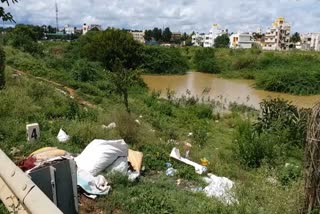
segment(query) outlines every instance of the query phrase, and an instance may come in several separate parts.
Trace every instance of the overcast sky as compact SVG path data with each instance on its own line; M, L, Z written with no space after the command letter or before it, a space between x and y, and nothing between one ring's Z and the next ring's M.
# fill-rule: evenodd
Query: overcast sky
M217 23L224 27L229 29L229 32L244 31L254 31L259 27L266 29L276 17L283 16L292 26L292 31L305 32L320 32L320 0L57 0L59 9L59 23L60 27L69 24L80 27L83 23L94 24L100 24L105 28L109 26L120 28L143 29L158 27L169 26L173 31L188 32L194 31L199 32L207 32L213 23ZM38 25L55 25L55 0L19 0L19 3L10 6L8 10L13 14L17 23L33 24Z

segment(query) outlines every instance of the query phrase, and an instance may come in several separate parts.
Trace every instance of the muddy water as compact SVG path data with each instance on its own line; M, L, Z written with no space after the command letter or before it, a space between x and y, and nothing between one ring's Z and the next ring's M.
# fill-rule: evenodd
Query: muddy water
M197 72L190 72L185 75L143 75L144 80L151 90L161 90L164 97L167 88L175 91L177 96L186 95L186 91L189 90L192 95L204 96L203 92L206 88L208 92L205 96L225 103L234 102L241 104L245 104L259 109L259 103L263 100L261 99L275 98L279 97L290 101L294 104L300 107L312 107L315 103L320 101L320 95L310 96L298 96L281 93L271 92L254 89L254 81L248 80L235 80L219 78L215 75Z

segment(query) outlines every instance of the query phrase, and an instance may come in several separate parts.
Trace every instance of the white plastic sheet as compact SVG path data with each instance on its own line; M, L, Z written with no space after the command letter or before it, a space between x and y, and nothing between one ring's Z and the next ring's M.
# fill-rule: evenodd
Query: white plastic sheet
M205 194L209 197L215 197L222 201L222 202L226 204L230 204L237 203L237 201L234 196L231 190L234 184L234 182L227 178L223 177L219 177L210 173L209 172L208 177L204 177L204 181L209 185L204 188L204 190Z

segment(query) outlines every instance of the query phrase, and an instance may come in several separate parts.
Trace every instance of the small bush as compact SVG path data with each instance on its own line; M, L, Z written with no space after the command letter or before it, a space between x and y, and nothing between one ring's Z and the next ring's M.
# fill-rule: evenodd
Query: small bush
M120 111L114 115L115 117L115 122L117 125L117 129L119 133L119 134L125 141L127 143L132 145L140 143L138 141L138 132L139 128L137 123L132 115L126 112L122 111Z

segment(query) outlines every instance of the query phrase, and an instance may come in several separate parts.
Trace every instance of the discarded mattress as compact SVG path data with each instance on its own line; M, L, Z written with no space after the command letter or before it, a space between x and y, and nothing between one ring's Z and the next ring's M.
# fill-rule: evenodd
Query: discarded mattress
M234 184L234 182L227 178L223 177L219 177L214 175L210 173L208 173L208 177L204 177L204 181L209 185L204 188L204 193L209 197L215 197L219 199L221 201L226 204L230 204L237 203L237 201L234 196L231 190Z
M76 163L79 169L85 170L92 175L95 176L102 172L112 165L118 166L121 165L121 171L127 172L128 167L127 166L128 147L124 140L103 140L95 139L89 144L87 146L79 156L75 158Z
M64 150L58 149L55 147L45 147L38 150L37 150L29 155L28 157L32 157L37 161L35 162L40 162L44 161L57 157L65 156L69 156L69 153Z

